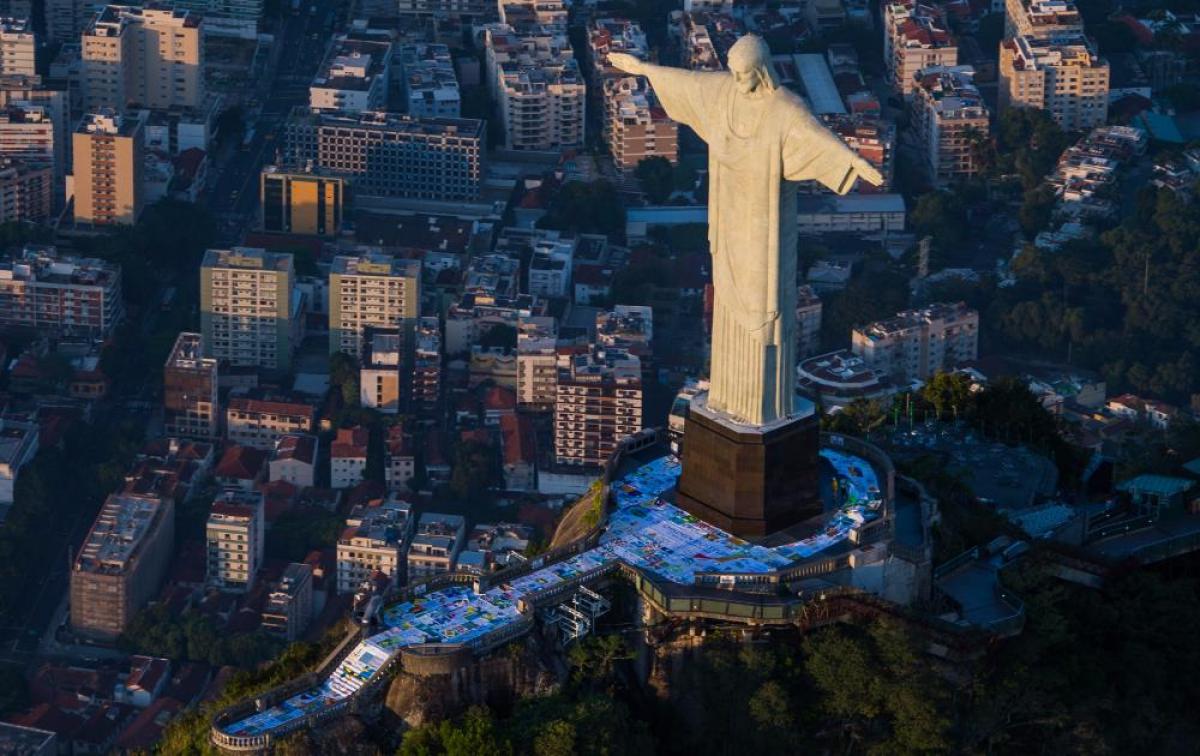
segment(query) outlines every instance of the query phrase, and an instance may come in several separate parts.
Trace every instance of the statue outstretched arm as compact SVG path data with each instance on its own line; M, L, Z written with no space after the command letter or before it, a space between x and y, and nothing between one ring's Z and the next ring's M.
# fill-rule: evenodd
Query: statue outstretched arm
M784 165L783 178L794 181L816 180L838 194L845 194L850 191L859 177L875 186L882 184L884 179L881 173L869 162L860 156L840 138L804 109L789 131L783 150Z
M610 53L607 61L616 68L627 73L647 78L657 98L670 118L691 128L705 141L711 141L705 125L705 116L711 109L729 75L723 72L696 72L672 67L650 64L626 53Z

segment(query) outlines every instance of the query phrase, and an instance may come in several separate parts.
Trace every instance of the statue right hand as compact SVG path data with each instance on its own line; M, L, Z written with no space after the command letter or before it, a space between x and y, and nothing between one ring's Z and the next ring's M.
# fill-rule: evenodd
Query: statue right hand
M644 68L643 62L634 56L626 53L609 53L608 58L609 64L616 68L629 74L638 75L642 73Z

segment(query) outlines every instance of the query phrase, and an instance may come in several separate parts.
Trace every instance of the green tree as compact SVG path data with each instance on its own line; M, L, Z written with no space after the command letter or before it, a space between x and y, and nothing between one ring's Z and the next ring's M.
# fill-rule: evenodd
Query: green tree
M457 444L449 486L451 493L460 500L471 503L483 501L488 490L497 479L499 474L498 460L492 446L476 441L468 441Z
M634 174L651 204L658 205L665 203L670 196L674 188L674 169L669 160L661 156L651 156L640 160L635 169Z
M489 328L479 339L478 343L481 348L501 348L510 351L517 349L518 334L515 327L504 324L498 324Z
M972 405L973 401L970 378L960 373L950 373L938 372L921 389L921 399L934 408L939 420L944 416L957 418L965 413Z

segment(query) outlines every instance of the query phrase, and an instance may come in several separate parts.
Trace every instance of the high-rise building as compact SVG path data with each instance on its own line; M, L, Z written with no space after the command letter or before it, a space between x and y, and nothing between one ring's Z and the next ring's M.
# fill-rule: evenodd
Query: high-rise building
M632 170L643 160L650 157L662 157L674 163L677 159L678 127L658 104L645 77L630 76L614 69L608 62L609 54L619 52L645 59L649 53L645 35L637 23L626 19L605 18L593 20L588 27L589 57L591 61L591 87L596 96L592 98L603 114L603 136L615 165L622 170Z
M140 119L122 116L110 110L86 115L72 136L73 164L74 216L77 223L96 226L131 225L136 222L143 208L143 188L142 184L144 153L143 123Z
M921 0L893 0L884 7L884 58L889 80L894 90L905 95L910 95L915 84L915 75L919 70L933 66L957 66L957 43L949 31L944 10L939 6L927 4Z
M37 74L36 66L37 44L31 21L27 18L7 18L0 18L0 75L20 75L33 76Z
M937 67L924 69L918 73L913 104L915 132L922 151L927 175L937 185L944 185L950 181L975 176L981 168L977 159L979 146L989 135L989 113L981 95L972 80L975 71L969 66L958 66L953 68Z
M226 490L219 493L212 504L206 525L207 559L206 581L209 585L225 592L244 593L252 588L263 559L265 525L263 493L256 491Z
M280 579L273 587L266 600L262 614L262 628L290 643L299 640L312 617L313 605L313 569L311 565L303 563L290 563L284 570Z
M60 124L56 121L54 112L43 103L24 100L10 99L0 110L0 156L18 158L30 165L48 166L54 171L56 177L65 170L65 153L55 136Z
M205 439L214 439L218 436L219 416L218 393L218 368L217 359L203 357L202 336L197 333L184 332L179 334L164 366L163 402L164 406L164 433L169 436Z
M1044 38L1020 36L1004 40L1000 49L998 94L1001 110L1011 107L1029 107L1045 110L1064 131L1073 131L1087 129L1104 124L1107 118L1110 71L1108 62L1097 54L1091 42L1081 34L1066 34Z
M556 463L563 465L598 467L606 462L622 439L642 430L643 397L641 364L639 358L622 350L598 348L588 352L560 354L554 429Z
M327 56L309 89L309 107L314 111L353 113L387 110L389 69L392 55L392 45L389 39L359 38L341 34L334 37Z
M401 47L397 54L404 97L407 104L407 112L410 116L426 118L459 118L461 114L461 98L460 89L449 48L442 44L409 44Z
M93 258L60 256L53 247L31 246L26 247L16 256L0 261L0 327L31 329L40 334L60 338L107 338L123 317L120 268L108 262Z
M48 41L59 43L78 43L81 34L96 14L97 3L92 0L45 0L44 5L45 22Z
M1005 0L1005 37L1026 36L1034 38L1047 38L1068 33L1083 33L1083 18L1072 0Z
M586 87L566 34L556 34L541 28L522 33L505 24L492 24L485 29L486 62L490 91L503 127L506 147L516 150L553 151L583 147L586 109Z
M0 223L42 222L50 218L54 207L55 185L54 172L50 166L36 163L31 164L22 159L0 156Z
M281 372L289 369L296 344L295 325L300 319L300 297L294 290L294 264L292 254L271 252L261 249L237 247L230 250L211 249L206 252L201 269L201 324L205 356L226 360L236 366L258 367Z
M412 399L415 408L428 410L436 406L440 398L442 346L440 324L437 317L429 316L418 319L414 342L414 359Z
M63 180L69 167L68 150L73 126L68 92L63 89L49 89L39 76L7 75L0 77L0 109L7 109L10 105L20 107L25 104L41 107L44 121L48 116L53 136L53 146L51 150L42 152L52 156L56 188L54 201L57 209L63 202ZM0 132L4 131L4 117L0 114ZM25 143L26 139L22 138L18 142Z
M70 582L70 615L72 628L81 634L110 641L119 636L139 609L158 592L174 552L174 504L172 500L128 494L111 494L106 499L73 564Z
M389 329L369 328L365 339L359 379L361 404L386 414L395 414L400 411L403 391L401 379L405 362L405 341L399 329Z
M518 352L517 399L518 406L532 411L550 411L554 409L557 396L558 364L557 345L557 321L552 317L529 317L520 319L518 324L517 345Z
M823 308L822 301L811 285L802 285L798 287L796 315L797 324L796 329L797 339L796 358L802 359L815 354L819 348Z
M428 512L421 515L407 551L407 576L410 581L454 570L457 558L465 543L466 530L464 517L456 515Z
M367 327L398 328L406 341L419 314L421 265L419 261L403 259L375 252L367 252L357 256L342 255L335 258L330 272L329 309L330 354L342 351L358 360L362 355L364 334Z
M291 115L286 128L286 155L290 164L311 165L314 169L351 179L356 195L396 196L447 201L476 199L480 191L485 134L483 121L475 119L420 118L381 112L367 112L354 114L312 113L302 110Z
M345 194L344 182L341 178L311 173L286 171L274 166L265 166L260 175L261 224L264 231L333 237L341 227Z
M395 581L402 571L404 550L411 535L414 523L410 504L392 494L378 506L357 505L346 520L346 528L339 537L337 545L336 585L338 594L352 594L375 573L380 573Z
M895 317L855 329L852 333L852 352L865 362L868 367L899 382L927 379L938 372L945 371L977 357L979 313L960 302L955 304L939 303L921 309L899 312Z
M172 0L172 7L181 10L186 10L212 22L206 33L216 35L226 36L231 32L241 33L248 23L253 22L255 29L263 16L264 0Z
M184 10L155 7L107 5L95 17L82 34L83 103L86 110L113 109L119 112L132 105L155 109L182 108L199 108L205 99L203 38L201 18Z

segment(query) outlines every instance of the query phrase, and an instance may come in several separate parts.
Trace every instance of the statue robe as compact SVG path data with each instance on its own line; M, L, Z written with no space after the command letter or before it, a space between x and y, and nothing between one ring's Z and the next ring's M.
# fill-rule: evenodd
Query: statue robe
M797 272L796 189L792 181L815 180L841 195L848 192L857 176L852 167L856 153L814 118L798 96L783 88L765 92L759 119L743 119L746 133L738 134L732 112L743 100L730 73L694 72L647 64L645 73L669 117L692 128L709 146L709 241L713 260L714 310L708 407L745 424L764 425L790 415L794 412Z

